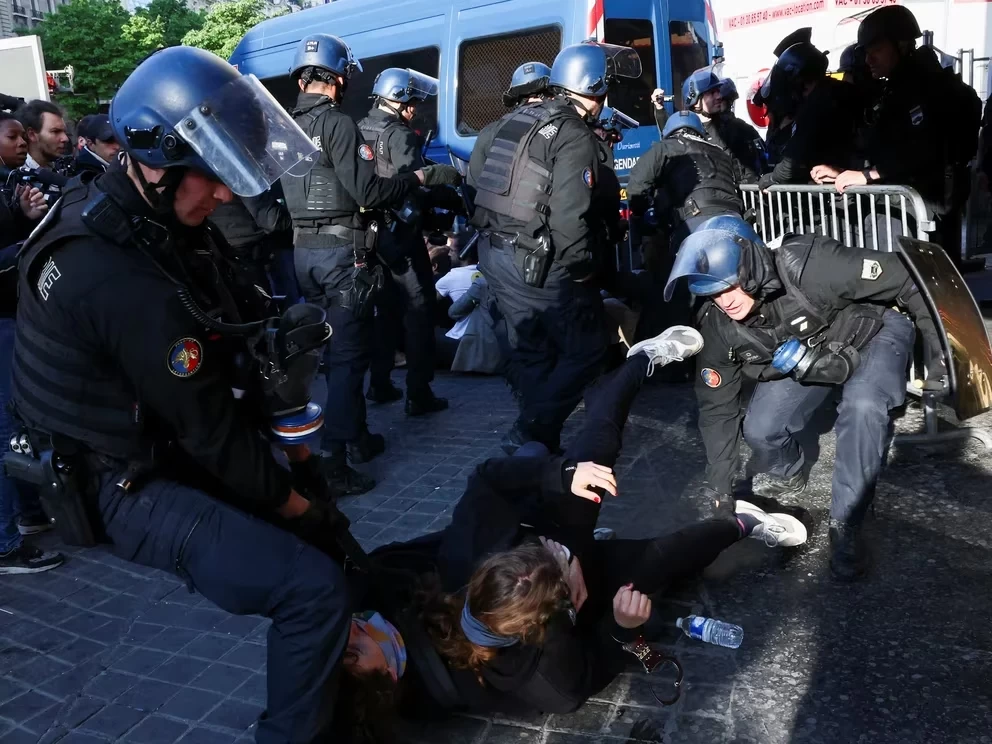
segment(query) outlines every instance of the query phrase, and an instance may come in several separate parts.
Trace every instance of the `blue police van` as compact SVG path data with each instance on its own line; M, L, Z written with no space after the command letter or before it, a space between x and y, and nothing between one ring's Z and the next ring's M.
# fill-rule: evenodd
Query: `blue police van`
M468 158L477 134L484 126L506 113L501 97L515 68L528 60L551 64L560 48L591 38L637 49L644 69L639 80L627 82L611 92L608 103L637 120L642 127L628 133L615 149L617 173L623 180L637 159L658 137L650 95L656 87L678 92L686 75L710 62L716 40L710 0L340 0L262 22L247 33L229 60L243 72L256 75L283 105L291 108L299 91L288 73L297 43L305 35L322 31L345 38L365 70L352 79L345 97L344 111L357 120L368 112L372 85L379 72L388 67L409 67L440 79L440 95L420 108L414 126L423 136L434 135L426 155L437 162L448 162L448 150L464 160Z

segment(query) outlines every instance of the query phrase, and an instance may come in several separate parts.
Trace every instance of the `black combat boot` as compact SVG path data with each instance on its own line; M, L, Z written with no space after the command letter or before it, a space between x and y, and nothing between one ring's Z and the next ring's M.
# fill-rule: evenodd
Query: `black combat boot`
M374 479L356 470L348 465L345 447L338 445L331 450L329 454L321 459L320 465L328 487L335 498L346 496L363 494L371 490L376 484Z
M831 519L829 530L831 549L830 569L834 577L838 580L846 582L856 581L864 576L868 567L868 557L860 526Z
M432 391L428 388L425 392L412 395L408 392L405 407L405 413L409 416L420 416L438 412L448 409L449 404L447 399L435 396Z
M384 437L380 434L372 434L366 429L362 433L357 440L348 443L347 450L348 454L348 458L352 463L361 464L368 462L385 451L385 442Z
M382 404L394 402L403 398L403 392L390 382L386 385L370 385L365 397L372 402Z

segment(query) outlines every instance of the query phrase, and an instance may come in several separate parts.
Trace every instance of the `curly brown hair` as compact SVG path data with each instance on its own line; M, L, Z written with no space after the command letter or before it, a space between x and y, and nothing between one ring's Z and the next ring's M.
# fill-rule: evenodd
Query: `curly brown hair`
M470 642L462 631L460 621L463 607L467 600L471 614L497 634L517 638L525 644L541 645L547 623L562 607L568 596L568 589L556 560L548 550L539 544L528 544L491 556L473 574L465 595L442 593L435 576L432 583L423 586L416 599L422 621L438 652L453 668L472 669L482 683L481 668L496 656L498 649L479 646Z
M401 693L398 684L387 671L363 672L353 666L345 665L341 676L334 707L333 728L337 740L351 744L384 744L395 741L395 730Z

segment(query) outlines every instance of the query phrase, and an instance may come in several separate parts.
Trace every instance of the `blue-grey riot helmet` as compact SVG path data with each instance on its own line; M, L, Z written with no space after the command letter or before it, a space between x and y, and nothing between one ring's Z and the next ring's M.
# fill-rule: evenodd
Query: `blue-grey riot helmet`
M351 78L354 73L362 71L362 66L354 56L349 46L341 38L328 34L318 33L306 36L298 43L290 73L291 77L297 78L302 70L312 67L324 70L347 79Z
M512 107L520 103L523 99L543 93L546 89L550 80L551 68L541 62L527 62L517 68L512 75L509 87L503 95L504 106Z
M701 136L706 136L706 132L703 124L699 116L693 112L689 111L678 111L669 117L662 131L662 137L666 138L686 129L690 130Z
M194 47L178 46L157 51L142 62L125 80L111 102L109 116L115 138L132 159L154 169L192 168L222 182L239 196L255 196L265 191L283 175L304 176L314 165L317 148L254 75L243 76L226 61L209 52ZM155 201L163 186L159 184L146 184L145 192Z
M711 218L699 225L681 244L664 292L664 300L670 300L679 279L686 276L691 294L698 296L711 296L740 285L739 271L742 249L749 243L762 243L750 225L741 218L729 214Z
M374 83L372 93L375 97L399 103L408 103L412 101L423 101L432 96L436 96L438 92L438 79L408 68L387 68L378 75Z
M705 67L695 71L684 81L682 90L684 107L690 109L696 106L704 93L721 87L722 81L715 73L711 67Z
M605 96L611 84L621 78L635 79L640 76L642 69L640 58L635 50L627 47L588 41L564 47L556 57L550 71L549 86L588 97L596 98Z
M720 88L720 93L722 98L728 105L732 106L735 101L740 97L735 82L729 78L725 78L722 82Z

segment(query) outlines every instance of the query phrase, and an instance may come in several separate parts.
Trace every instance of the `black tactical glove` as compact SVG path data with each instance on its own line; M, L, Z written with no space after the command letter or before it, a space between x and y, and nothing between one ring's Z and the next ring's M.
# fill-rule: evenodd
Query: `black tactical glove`
M923 340L924 363L926 371L926 377L922 386L923 390L939 392L945 390L948 384L947 369L942 346L936 332L922 332Z
M360 570L367 571L369 567L368 556L348 530L350 522L345 515L341 513L333 503L311 499L309 508L297 518L287 521L286 527L300 538L333 558L344 566L349 563Z
M428 166L421 169L424 176L423 185L429 187L447 185L456 186L460 185L462 178L458 171L453 166L440 164Z

